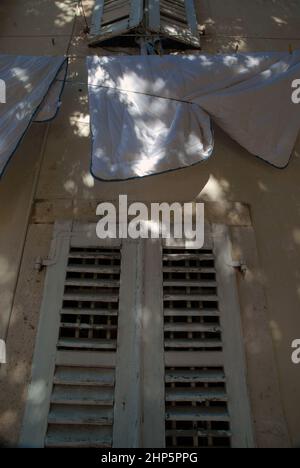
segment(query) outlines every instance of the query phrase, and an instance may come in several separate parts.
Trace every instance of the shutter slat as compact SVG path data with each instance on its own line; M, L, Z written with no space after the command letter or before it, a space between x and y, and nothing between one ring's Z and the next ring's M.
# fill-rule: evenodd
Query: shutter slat
M164 300L167 301L196 301L213 302L217 302L218 300L218 296L214 295L191 294L164 294Z
M56 358L56 365L69 368L88 368L92 370L96 368L102 368L99 372L105 373L107 369L113 369L115 366L115 353L106 352L102 353L97 352L77 351L71 350L73 351L58 351ZM113 370L108 372L112 372L113 376Z
M98 273L111 274L115 273L116 274L120 273L120 267L118 266L108 266L104 265L100 266L94 265L69 265L67 268L67 272L72 273Z
M60 339L58 342L58 347L63 348L71 348L75 349L79 348L90 349L115 349L116 347L116 341L114 340L109 340L83 339L79 339L63 338L65 339Z
M104 387L109 386L109 387L113 386L115 382L114 371L113 369L86 368L62 367L62 366L57 368L54 377L54 384L58 385L85 386L102 386Z
M208 273L215 274L216 272L215 268L197 267L191 267L173 266L164 266L163 268L163 272L168 273Z
M92 426L58 426L50 424L45 443L46 448L110 448L112 445L112 437L110 427L100 426L96 427Z
M67 315L91 315L91 312L93 316L104 316L102 317L109 316L117 316L118 314L118 310L116 309L98 309L76 308L78 309L72 308L67 307L63 309L61 309L60 314Z
M85 324L79 324L71 322L70 323L64 322L62 323L61 324L61 328L68 329L87 330L117 330L117 326L115 325L99 325L91 324L93 325Z
M58 425L106 425L112 425L113 421L113 408L104 408L85 406L76 406L76 412L71 406L65 405L58 405L54 404L56 405L52 405L48 418L48 423Z
M173 370L166 370L166 383L203 383L207 382L212 383L216 383L225 382L225 373L221 370L198 370L200 371L192 370L188 370L184 369L184 370L175 369Z
M124 17L128 18L130 13L130 7L127 0L121 4L120 3L119 7L111 8L111 9L104 12L102 19L102 26L112 23L120 18Z
M117 35L119 35L119 31L123 30L124 31L129 30L129 18L125 18L127 19L122 19L119 21L114 22L110 24L103 25L101 28L101 34L103 35L103 39L107 40L110 36L113 37Z
M195 350L183 352L179 350L174 351L165 351L165 363L166 367L174 368L173 367L195 368L204 366L209 367L222 367L224 360L224 356L222 351L197 351Z
M166 407L166 420L175 421L220 421L225 422L229 421L229 416L227 411L223 409L206 407L201 408L181 407Z
M178 349L182 348L189 349L205 348L203 349L210 348L218 348L222 347L220 341L216 340L204 340L198 339L200 340L192 339L166 339L165 342L165 348L168 349Z
M79 259L84 260L82 259L91 260L119 260L121 257L120 253L116 252L106 251L104 250L101 252L76 251L72 250L69 255L69 259Z
M199 429L191 430L185 430L176 429L172 430L167 430L166 432L166 436L169 437L205 437L203 438L209 437L226 438L230 438L232 434L231 433L230 431L222 430L203 430Z
M170 323L165 325L165 331L170 332L195 332L216 333L221 331L221 330L220 326L206 324L188 323L187 324L181 323Z
M215 309L200 309L190 308L192 309L185 308L171 309L167 308L163 310L166 317L182 317L187 316L194 317L192 316L211 317L216 317L219 315L219 311Z
M95 406L99 405L104 406L113 406L114 399L114 395L113 388L85 387L79 386L75 387L65 386L55 386L52 394L51 401L52 404L73 405L82 405Z
M82 278L84 279L77 278L79 279L67 279L65 283L66 286L75 287L88 287L109 288L118 288L120 284L119 285L119 281L115 280L107 280L97 279L91 280L93 279L88 279Z
M162 284L166 287L211 287L216 287L217 283L214 281L191 280L166 280Z
M119 299L118 295L100 294L102 293L96 294L98 293L92 294L82 292L78 293L66 293L64 296L64 301L69 301L90 302L102 302L117 303Z
M190 388L186 389L186 388L181 389L179 388L167 388L166 391L166 402L196 402L201 403L207 400L212 401L227 401L227 396L225 390L222 388L206 388L202 389Z
M184 5L179 5L174 2L170 3L163 0L161 0L161 13L165 13L171 17L175 16L174 17L186 22L186 13Z
M214 260L214 255L210 253L164 253L163 256L163 261L181 261L185 260L192 261L203 261Z

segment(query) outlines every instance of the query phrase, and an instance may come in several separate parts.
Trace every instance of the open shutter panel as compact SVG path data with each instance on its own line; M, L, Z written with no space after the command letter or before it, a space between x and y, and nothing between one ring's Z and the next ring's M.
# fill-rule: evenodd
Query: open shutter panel
M230 265L230 257L226 233L222 232L212 243L212 236L206 236L206 246L199 250L186 248L183 244L171 247L165 244L162 257L163 277L164 315L165 382L166 428L166 448L193 447L252 447L253 443L250 412L247 393L238 303L237 300L234 269Z
M140 31L146 33L150 32L164 36L178 42L194 47L200 48L200 35L198 30L198 26L194 0L144 0L103 0L96 0L92 18L89 39L89 44L93 46L102 42L127 33L139 27L143 27Z
M53 248L57 256L55 264L48 269L34 360L32 380L30 387L21 440L21 445L28 447L112 447L115 372L121 267L121 247L118 242L92 241L90 236L69 231L64 233L58 228Z
M200 48L200 35L198 30L198 26L194 0L148 0L148 11L147 15L148 19L147 24L150 31L160 34L176 41L184 43L190 46Z
M96 0L91 23L89 42L90 45L95 45L101 42L123 34L139 26L143 19L144 8L143 7L143 0Z

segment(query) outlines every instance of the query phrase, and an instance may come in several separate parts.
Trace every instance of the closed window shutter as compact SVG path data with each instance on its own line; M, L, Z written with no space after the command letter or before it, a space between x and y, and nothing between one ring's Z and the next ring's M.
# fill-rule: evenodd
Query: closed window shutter
M89 43L91 45L95 45L98 43L126 33L133 29L138 27L142 21L144 12L143 5L143 0L96 0L91 23Z
M147 22L149 30L170 38L176 41L181 42L194 47L200 47L200 35L198 29L197 17L195 9L194 0L148 0Z
M41 318L34 359L33 373L25 416L21 445L33 447L112 447L115 372L121 269L121 246L119 242L93 241L84 233L73 233L70 226L58 226L53 248L55 258L53 266L49 267L46 279L44 299L41 312Z
M24 419L20 445L27 447L77 447L156 448L247 447L254 446L250 408L248 398L239 305L235 272L232 266L230 241L227 228L223 226L207 226L204 248L195 250L189 241L179 240L100 240L96 237L95 226L58 222L50 255L52 265L48 268L28 398Z
M201 250L190 249L182 243L173 247L164 246L162 258L164 307L165 389L166 421L166 444L167 448L189 447L193 448L240 447L250 447L254 445L252 432L250 411L247 392L240 321L234 269L230 264L231 260L228 235L225 227L218 227L210 234L206 233L206 246Z

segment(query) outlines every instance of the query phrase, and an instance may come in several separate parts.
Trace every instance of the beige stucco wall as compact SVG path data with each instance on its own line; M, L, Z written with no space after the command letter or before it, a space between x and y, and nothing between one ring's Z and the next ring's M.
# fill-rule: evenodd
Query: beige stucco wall
M266 299L266 319L272 334L284 416L286 420L292 446L300 446L300 406L297 398L300 393L300 368L291 363L291 342L300 336L300 186L299 181L300 159L300 138L289 167L284 170L275 169L250 155L220 131L216 129L216 149L213 157L204 164L168 174L124 183L102 183L93 180L89 174L90 146L85 61L85 55L93 53L109 54L112 50L88 49L83 33L84 23L73 0L2 0L0 7L0 53L25 54L68 54L72 56L69 72L70 83L66 84L61 111L56 120L49 124L34 124L24 139L0 185L0 334L4 337L9 317L8 351L9 365L1 367L2 385L0 392L0 439L7 443L16 443L28 375L37 319L35 304L39 304L43 276L36 276L32 264L37 253L47 254L51 230L47 216L43 219L45 213L64 207L69 216L83 216L88 206L96 200L116 199L119 193L127 193L132 200L186 201L198 199L226 203L235 200L249 205L256 238L261 271L258 279L264 288ZM291 43L294 49L300 48L300 0L197 0L200 24L206 24L206 35L203 39L203 50L233 52L238 44L241 51L288 50ZM27 246L21 272L19 270L26 234ZM93 0L84 0L84 4L89 15ZM40 226L28 225L28 220L45 224ZM13 299L19 277L19 282L13 308ZM282 435L282 446L288 443Z

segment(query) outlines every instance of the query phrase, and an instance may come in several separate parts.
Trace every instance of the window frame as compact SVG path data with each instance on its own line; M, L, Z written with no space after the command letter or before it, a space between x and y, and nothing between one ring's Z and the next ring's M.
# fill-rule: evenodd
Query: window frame
M118 245L122 246L122 267L120 293L118 345L116 356L116 379L113 436L113 447L126 448L142 447L147 448L165 448L165 366L162 268L157 268L162 262L162 246L192 247L190 241L169 239L164 242L158 239L148 240L98 240L94 223L87 224L62 221L56 223L50 254L51 261L47 271L32 370L32 378L29 390L20 442L20 446L44 447L55 364L56 347L60 316L53 314L53 308L60 310L64 289L65 274L70 246L78 247ZM226 362L225 370L230 397L229 404L233 436L232 447L255 446L247 384L245 357L235 270L232 262L231 247L228 226L207 223L205 248L211 247L216 255L217 269L217 279L221 301L226 302L226 320L222 319L222 326L226 332L223 355ZM44 389L38 388L42 377L45 381ZM136 320L132 320L132 309L137 311ZM149 321L155 321L156 327L149 327ZM128 367L128 351L132 358ZM38 391L42 397L37 401ZM147 326L147 334L142 333Z

